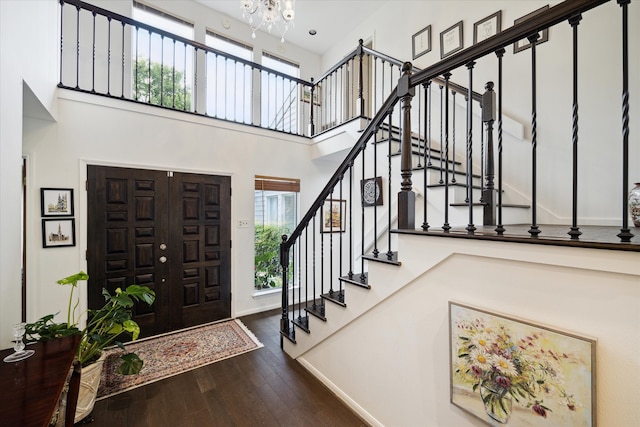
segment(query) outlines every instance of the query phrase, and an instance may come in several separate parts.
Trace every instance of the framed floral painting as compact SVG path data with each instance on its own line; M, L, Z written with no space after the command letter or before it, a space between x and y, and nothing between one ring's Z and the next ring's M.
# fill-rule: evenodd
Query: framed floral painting
M457 303L449 302L450 356L450 395L452 403L491 425L507 424L512 425L543 426L558 425L576 427L596 426L595 397L595 340Z

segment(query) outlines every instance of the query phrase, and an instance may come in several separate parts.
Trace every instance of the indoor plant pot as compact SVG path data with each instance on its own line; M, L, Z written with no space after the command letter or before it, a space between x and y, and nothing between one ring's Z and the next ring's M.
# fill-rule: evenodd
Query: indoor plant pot
M76 358L82 367L80 393L75 418L75 423L84 418L92 411L99 385L100 377L104 360L103 351L106 347L116 345L124 349L124 345L119 339L122 335L136 341L140 333L140 328L132 318L132 309L135 302L142 301L150 305L155 301L155 292L146 286L130 285L125 289L117 288L113 296L107 289L103 289L105 304L98 310L87 310L85 326L80 330L78 326L81 315L76 318L76 312L79 302L72 297L78 281L88 281L88 274L81 272L57 281L58 284L71 286L66 323L55 323L53 314L45 316L33 323L27 324L25 336L27 341L44 340L75 334L82 335ZM120 357L122 362L117 371L123 375L138 374L142 368L143 362L135 353L127 353Z

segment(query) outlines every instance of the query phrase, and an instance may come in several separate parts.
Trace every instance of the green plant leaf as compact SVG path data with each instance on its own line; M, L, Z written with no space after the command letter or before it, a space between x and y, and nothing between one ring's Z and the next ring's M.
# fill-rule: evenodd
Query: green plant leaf
M128 353L120 357L122 364L118 367L117 372L123 375L131 375L138 374L141 370L143 366L143 361L134 353Z
M57 283L63 285L70 284L75 287L76 286L78 281L84 280L88 280L89 277L85 272L81 271L77 273L62 279L58 280Z
M138 324L134 321L132 320L128 320L124 322L123 322L122 326L125 331L129 332L132 336L132 340L136 340L139 336L140 332L140 328Z

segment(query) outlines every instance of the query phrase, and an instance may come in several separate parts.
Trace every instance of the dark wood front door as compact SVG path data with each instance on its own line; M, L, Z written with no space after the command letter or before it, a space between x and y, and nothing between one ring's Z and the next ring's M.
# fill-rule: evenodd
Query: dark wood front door
M156 292L156 303L150 308L143 304L136 305L134 318L141 328L143 337L231 317L230 267L230 178L227 177L96 166L88 166L88 249L87 258L89 274L88 301L89 308L97 308L103 305L102 287L113 293L115 289L134 283L148 286Z

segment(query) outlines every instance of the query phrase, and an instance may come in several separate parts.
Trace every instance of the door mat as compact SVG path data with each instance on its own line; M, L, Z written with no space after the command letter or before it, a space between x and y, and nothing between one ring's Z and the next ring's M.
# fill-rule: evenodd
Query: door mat
M263 347L251 331L239 319L235 319L217 323L209 324L130 343L125 346L128 352L134 352L145 362L141 371L138 375L120 375L115 371L119 365L119 357L124 353L122 349L116 347L105 351L107 355L104 364L96 400L102 399L213 363Z

